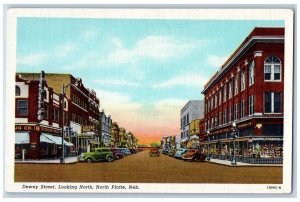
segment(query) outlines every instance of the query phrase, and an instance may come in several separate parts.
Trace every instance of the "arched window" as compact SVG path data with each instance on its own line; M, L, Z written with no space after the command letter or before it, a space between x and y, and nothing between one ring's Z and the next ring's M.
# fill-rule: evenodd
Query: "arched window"
M249 69L249 86L253 84L254 84L254 62L253 60L250 64Z
M264 77L265 81L280 81L281 79L281 62L279 58L275 56L271 56L267 57L264 63Z
M20 93L20 87L16 85L15 88L15 96L20 96L21 91Z

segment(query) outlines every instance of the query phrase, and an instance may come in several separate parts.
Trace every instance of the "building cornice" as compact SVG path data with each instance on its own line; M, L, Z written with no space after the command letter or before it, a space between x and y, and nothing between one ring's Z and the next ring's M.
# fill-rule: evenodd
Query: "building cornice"
M253 45L256 43L284 43L284 36L253 36L231 57L230 57L228 61L226 61L222 68L218 71L215 77L206 84L202 92L200 93L204 94L207 93L210 88L218 81L219 81L222 76L239 60L241 56L243 56L248 49Z

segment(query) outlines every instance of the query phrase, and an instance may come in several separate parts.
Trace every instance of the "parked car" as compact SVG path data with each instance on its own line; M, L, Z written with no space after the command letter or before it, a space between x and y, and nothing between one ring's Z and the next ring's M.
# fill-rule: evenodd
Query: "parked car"
M183 154L184 154L189 150L187 149L178 149L175 154L174 157L180 159L181 159Z
M182 155L182 159L185 161L190 160L195 161L199 161L204 162L206 158L206 155L201 152L201 150L195 149L190 149L190 150L186 152L186 153Z
M169 153L168 149L163 149L162 152L162 154L168 154Z
M130 149L130 152L133 154L137 153L137 150L135 149Z
M78 158L79 161L84 161L88 163L102 161L106 161L110 162L114 160L113 152L108 148L95 148L90 152L82 153Z
M174 157L175 153L176 153L177 149L173 148L169 150L168 155L172 157Z
M114 159L120 159L124 157L124 155L119 149L115 148L113 148L109 149L113 152Z
M130 155L132 153L128 150L130 149L124 148L119 148L122 153L126 156Z
M153 147L151 148L150 149L149 153L151 158L153 156L158 156L159 158L160 152L159 154L159 149L155 147Z

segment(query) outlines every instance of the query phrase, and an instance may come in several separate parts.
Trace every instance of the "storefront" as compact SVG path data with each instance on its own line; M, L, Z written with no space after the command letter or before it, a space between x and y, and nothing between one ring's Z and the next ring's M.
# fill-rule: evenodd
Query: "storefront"
M59 158L62 153L62 139L60 131L62 131L58 128L57 128L36 124L30 125L15 125L15 159L40 159ZM69 156L70 152L74 150L74 145L64 140L65 152L65 156Z

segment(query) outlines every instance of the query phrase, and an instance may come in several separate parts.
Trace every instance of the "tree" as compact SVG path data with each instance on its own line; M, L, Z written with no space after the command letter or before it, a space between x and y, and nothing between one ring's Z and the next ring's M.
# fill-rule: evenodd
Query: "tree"
M158 142L153 142L149 145L152 147L160 147L160 144L162 143Z

